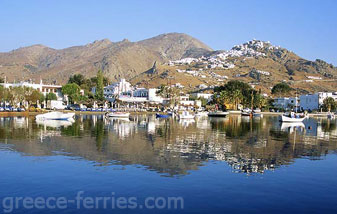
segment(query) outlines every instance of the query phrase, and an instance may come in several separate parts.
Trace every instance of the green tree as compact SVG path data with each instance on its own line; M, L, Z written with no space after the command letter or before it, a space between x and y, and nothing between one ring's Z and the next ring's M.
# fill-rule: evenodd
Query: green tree
M101 101L104 100L104 89L103 74L101 70L100 69L97 73L97 78L96 93L96 99L101 100Z
M273 87L271 91L272 93L272 94L280 96L281 95L286 95L290 93L292 89L288 84L284 83L279 83L277 84Z
M68 83L75 83L80 86L86 82L85 77L81 74L76 74L74 75L69 77Z
M63 86L62 87L62 93L68 96L70 102L78 102L81 98L80 91L80 87L75 83L69 83Z
M57 100L57 98L56 94L55 94L51 92L52 93L48 93L46 96L46 100Z
M328 98L324 99L322 107L323 109L323 111L328 111L326 112L335 111L337 108L337 102L331 97L326 97Z

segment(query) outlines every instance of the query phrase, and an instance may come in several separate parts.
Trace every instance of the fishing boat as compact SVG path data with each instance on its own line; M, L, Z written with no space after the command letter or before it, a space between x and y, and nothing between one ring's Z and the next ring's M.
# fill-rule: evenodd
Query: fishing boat
M209 112L208 115L210 117L226 117L229 113L230 112L218 111L212 111L214 112Z
M195 115L191 114L187 111L183 111L182 114L179 114L179 119L194 119Z
M288 113L286 113L281 116L281 121L284 122L301 122L307 118L307 116L306 115L302 113L300 114L292 112Z
M44 114L40 114L36 116L36 120L42 121L45 120L68 120L74 117L75 113L66 113L54 111L53 112L49 112Z
M162 114L156 113L156 118L168 118L172 116L169 114Z
M247 109L243 109L241 112L241 115L244 116L251 116L252 114L252 110L248 108L245 108Z
M113 117L124 118L128 118L130 114L129 112L107 112L105 115L108 117Z

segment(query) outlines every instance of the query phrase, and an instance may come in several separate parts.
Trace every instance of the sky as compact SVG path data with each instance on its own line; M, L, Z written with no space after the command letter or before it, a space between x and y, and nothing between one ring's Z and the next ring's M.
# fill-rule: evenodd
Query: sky
M200 40L214 49L229 49L233 46L254 39L264 40L288 49L302 57L313 61L318 58L337 65L337 1L333 0L235 0L230 1L222 0L125 0L122 1L104 0L57 0L53 1L43 0L0 0L0 52L6 52L21 47L36 44L42 44L53 48L60 49L77 45L83 45L101 39L107 38L113 41L119 41L126 38L132 41L137 41L155 36L163 33L176 32L188 34Z

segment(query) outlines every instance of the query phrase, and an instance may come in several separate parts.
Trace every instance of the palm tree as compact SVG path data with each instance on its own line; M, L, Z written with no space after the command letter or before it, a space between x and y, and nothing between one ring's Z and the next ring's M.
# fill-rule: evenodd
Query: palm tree
M230 98L233 102L235 106L235 110L237 110L238 103L239 105L243 99L243 96L240 90L237 89L235 90L231 93L230 94Z

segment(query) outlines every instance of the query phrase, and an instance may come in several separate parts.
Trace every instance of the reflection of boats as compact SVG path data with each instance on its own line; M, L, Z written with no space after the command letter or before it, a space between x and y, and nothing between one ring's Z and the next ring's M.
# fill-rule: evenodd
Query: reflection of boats
M188 111L183 111L183 113L179 115L179 119L194 119L195 115L190 114Z
M111 121L115 121L113 120L118 121L123 121L128 122L131 120L127 117L113 117L109 118Z
M213 112L209 112L208 115L210 117L226 117L229 113L230 112L219 111L215 111Z
M327 116L328 119L335 119L335 114L331 112L329 112Z
M38 125L42 125L48 127L55 128L71 126L75 121L73 118L69 118L68 120L36 120L36 122Z
M36 116L36 120L43 120L41 121L46 120L68 120L74 117L75 113L66 113L54 111L52 112L47 113L43 114L40 114Z
M247 109L243 109L241 112L241 115L244 116L251 116L252 114L252 110L248 108L245 108Z
M156 113L156 118L168 118L172 115L166 114L162 114Z
M281 130L283 131L287 131L290 127L291 129L296 128L305 128L305 126L303 122L283 122L281 125Z
M109 112L111 113L106 113L106 116L111 117L127 118L128 118L130 114L129 112Z
M281 117L281 121L284 122L302 122L305 118L306 120L306 116L303 114L297 114L293 112L292 112L289 114L290 113L282 115Z

